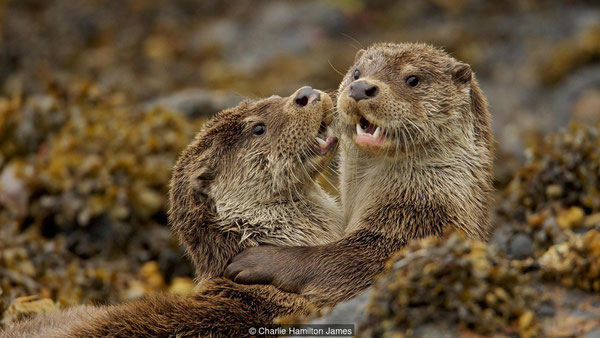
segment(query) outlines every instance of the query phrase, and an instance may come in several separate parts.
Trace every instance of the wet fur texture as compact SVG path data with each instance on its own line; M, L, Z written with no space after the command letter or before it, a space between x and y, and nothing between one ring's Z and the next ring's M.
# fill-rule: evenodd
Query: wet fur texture
M181 156L174 169L171 183L169 220L174 232L184 244L196 267L198 281L221 276L230 259L245 248L262 244L281 246L314 245L326 243L341 238L344 230L341 210L337 202L322 190L314 179L331 157L323 158L314 153L315 139L321 123L333 110L331 100L325 93L321 102L315 102L301 109L293 103L294 94L288 98L272 97L256 103L245 103L233 109L222 112L210 122ZM268 130L264 136L252 136L252 126L263 122Z
M120 305L99 307L87 306L80 306L49 315L41 315L30 320L19 323L0 335L4 337L169 337L233 337L247 336L250 327L268 326L277 315L305 314L312 308L307 300L297 295L282 292L273 286L253 285L240 285L226 279L218 278L206 282L203 288L196 293L186 297L173 294L158 294Z
M266 247L251 248L236 256L225 274L239 283L270 283L285 290L302 294L319 305L332 305L357 295L371 284L375 275L383 271L386 261L410 240L432 235L439 236L449 227L461 229L472 237L486 240L490 234L489 214L492 201L492 153L493 143L486 101L469 66L456 60L440 49L424 44L378 44L358 52L355 62L340 84L337 103L339 128L341 136L341 184L342 200L347 226L346 235L339 241L318 246L286 248ZM386 143L378 148L359 146L355 143L356 125L362 117L382 128L386 135ZM378 96L358 101L349 96L349 85L355 81L365 81L379 87ZM406 84L408 76L419 76L420 84L413 88ZM354 79L355 70L359 70L360 78Z
M108 313L107 308L101 307L97 307L85 305L74 307L50 314L39 315L31 319L22 321L9 326L2 332L0 332L0 337L7 338L34 337L63 337L77 325L82 322L91 322L103 319Z
M299 295L284 292L269 285L241 285L220 277L230 259L244 248L264 244L285 246L322 244L340 238L343 234L342 212L338 203L321 189L314 179L329 161L332 155L322 156L315 152L316 138L322 122L330 123L333 105L329 96L321 92L321 100L300 107L294 103L295 94L287 98L273 97L255 102L245 102L234 108L221 112L208 123L183 153L174 169L171 183L169 221L174 232L185 246L197 269L198 291L192 296L156 295L120 305L99 307L81 306L16 324L5 331L4 336L72 337L189 336L246 336L249 328L271 324L276 316L307 313L312 307L307 299ZM266 126L266 133L260 137L252 134L253 127L261 123Z

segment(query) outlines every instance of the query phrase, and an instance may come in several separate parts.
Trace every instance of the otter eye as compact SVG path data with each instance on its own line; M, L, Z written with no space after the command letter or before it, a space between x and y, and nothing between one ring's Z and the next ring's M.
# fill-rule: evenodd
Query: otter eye
M411 87L416 87L419 83L419 79L415 76L410 76L406 78L406 83Z
M266 132L266 126L262 123L258 123L260 124L256 124L253 128L253 135L257 136L261 136L265 134Z
M353 74L353 79L356 80L361 76L359 75L361 75L359 70L357 69L356 69Z

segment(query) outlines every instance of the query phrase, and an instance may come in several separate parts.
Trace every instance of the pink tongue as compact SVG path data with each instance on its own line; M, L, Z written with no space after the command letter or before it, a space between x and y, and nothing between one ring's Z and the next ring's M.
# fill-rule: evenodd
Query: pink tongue
M326 144L324 147L320 147L318 148L320 156L321 155L326 155L333 147L337 142L338 141L337 137L333 136L329 136L326 140Z
M381 146L385 141L385 136L383 135L377 138L374 138L370 136L366 135L358 135L355 139L355 144L359 145L376 146Z
M366 132L370 134L373 134L375 132L376 128L377 127L373 124L369 124L369 125L365 131Z

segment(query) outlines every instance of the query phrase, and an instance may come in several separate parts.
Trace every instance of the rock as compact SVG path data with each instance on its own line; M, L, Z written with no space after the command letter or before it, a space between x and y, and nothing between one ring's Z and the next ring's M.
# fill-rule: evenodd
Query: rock
M136 280L132 280L134 281L131 281L126 289L122 291L122 293L121 297L124 299L130 300L142 298L146 293L146 289L144 285L141 281Z
M140 277L144 282L145 285L149 290L154 291L162 289L165 287L165 282L163 277L159 269L157 261L151 261L146 263L140 268L139 273Z
M554 302L551 300L544 300L542 301L541 301L539 307L538 305L537 312L538 316L543 317L552 317L556 314L555 306Z
M574 206L566 210L561 210L558 214L556 219L559 226L563 229L571 229L580 225L585 215L585 213L583 209L579 207Z
M596 330L595 330L587 332L584 338L596 338L600 337L600 329Z
M530 257L532 257L534 252L533 247L533 242L531 238L525 234L521 233L515 235L511 238L509 246L508 253L511 257L518 259L524 259Z
M143 105L143 110L151 110L159 107L165 109L179 112L190 118L209 117L223 109L237 105L242 99L242 97L231 93L219 91L212 91L200 88L189 88L164 97L159 98Z
M428 324L425 324L413 330L413 336L417 337L438 338L450 338L459 336L458 330L455 326L449 325L445 323L432 323Z
M600 230L593 229L583 234L574 234L570 236L569 241L553 246L539 259L544 276L549 279L559 281L564 285L568 287L576 287L589 292L600 292Z
M30 193L25 178L33 175L33 168L22 162L11 162L6 166L5 166L0 175L0 203L13 212L17 219L19 219L25 216L28 210L29 196Z
M54 312L59 310L55 304L51 299L47 298L38 299L38 295L32 295L34 296L19 297L12 302L7 311L8 316L4 320L4 324L9 324L16 321L39 314L45 314Z
M549 213L545 209L544 212L537 213L533 214L527 216L527 223L533 227L537 228L541 226L544 221L548 216ZM560 194L561 193L557 194L560 195Z
M188 295L194 292L195 288L195 284L191 278L185 277L175 277L172 282L168 289L169 291L170 292L182 295Z
M600 82L599 80L596 88L586 89L582 92L573 105L572 112L573 119L579 121L591 124L595 123L600 122Z
M366 314L357 329L359 333L368 336L386 336L405 332L410 335L420 336L421 329L428 327L432 329L423 331L424 336L431 334L438 336L440 325L447 325L451 328L463 327L480 334L486 334L506 332L507 328L515 323L514 319L528 312L532 312L521 320L524 334L534 331L537 321L533 312L538 302L538 295L528 281L526 274L527 263L508 260L500 254L495 246L488 246L482 242L462 238L456 233L444 239L427 239L411 243L396 255L388 265L391 269L382 273L373 285L368 305L365 309Z
M557 83L570 73L584 65L593 61L600 53L600 27L594 26L589 27L589 28L582 30L574 37L559 44L553 52L549 56L547 62L540 64L539 73L542 80L548 83Z
M598 99L598 90L593 89L600 87L600 67L597 63L585 66L578 70L568 74L568 78L562 80L558 86L553 90L553 94L549 97L550 106L555 107L557 113L556 120L557 125L563 125L571 121L577 121L590 125L599 122L598 111L598 106L594 106Z
M563 188L560 185L556 184L551 184L546 187L546 195L550 198L557 198L561 196L563 192Z
M549 217L543 222L542 228L543 232L549 235L552 240L552 244L559 244L564 242L568 240L568 238L564 231L558 226L556 217Z
M352 323L356 324L362 322L366 314L366 308L372 292L372 288L370 288L358 296L339 304L335 307L326 315L311 322L313 324L348 324Z
M596 258L600 259L600 230L591 230L583 235L583 245L590 257L588 258ZM596 261L597 264L598 262L600 266L600 262Z
M536 320L533 312L527 311L520 316L518 320L518 326L519 332L521 337L535 337L539 335L539 325Z
M502 251L508 251L509 240L511 235L510 230L510 225L503 225L503 226L496 230L491 240L491 242L495 243Z
M569 245L566 241L565 243L558 244L551 247L538 259L543 268L552 270L560 273L568 271L570 266L569 263L565 259L569 252Z
M597 212L586 217L583 222L584 227L589 228L595 227L596 226L600 226L600 212Z

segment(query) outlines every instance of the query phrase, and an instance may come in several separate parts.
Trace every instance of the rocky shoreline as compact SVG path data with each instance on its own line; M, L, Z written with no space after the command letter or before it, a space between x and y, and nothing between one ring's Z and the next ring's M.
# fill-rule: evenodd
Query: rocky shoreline
M368 292L319 317L294 320L340 323L345 318L354 318L361 336L401 334L411 336L499 335L600 337L600 125L600 7L592 1L578 0L561 3L539 0L488 2L481 0L430 0L418 2L367 1L242 1L222 4L191 0L163 2L158 0L113 2L110 6L100 1L0 0L0 327L27 316L79 304L113 304L161 291L185 293L193 292L192 267L166 225L168 179L175 160L208 116L247 97L286 95L302 85L334 90L358 48L376 41L424 41L442 46L460 59L471 64L490 103L497 141L495 235L487 245L466 239L460 234L450 232L445 239L416 241L390 261L389 268Z

